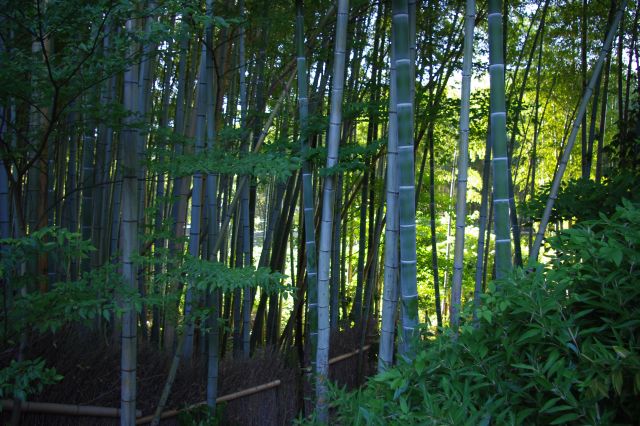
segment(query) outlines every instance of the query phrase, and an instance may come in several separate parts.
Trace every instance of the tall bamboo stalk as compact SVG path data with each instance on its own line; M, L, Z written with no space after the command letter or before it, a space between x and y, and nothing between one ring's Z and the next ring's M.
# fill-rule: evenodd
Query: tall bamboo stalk
M485 235L490 236L488 229L488 225L489 195L491 191L490 184L491 162L491 140L488 134L485 146L485 153L483 163L482 184L481 201L479 213L478 239L476 253L476 260L474 292L474 319L476 319L477 311L480 305L480 297L483 291L483 283L485 263L484 257L485 243Z
M132 126L132 120L130 115L126 120L121 135L122 189L122 199L121 244L122 274L125 282L133 291L137 290L137 269L133 262L138 246L138 211L137 170L138 166L137 155L137 132ZM123 309L121 342L121 415L120 420L121 426L135 426L136 412L136 366L137 324L134 304L132 300L124 300ZM132 66L125 72L123 104L126 110L131 114L137 112L136 97L138 78L136 67ZM126 22L126 28L129 33L133 33L135 29L135 21L131 19ZM131 51L135 50L132 44Z
M563 175L568 163L572 149L588 104L596 83L602 70L604 61L610 49L617 29L627 4L628 0L622 0L614 18L592 73L591 78L579 105L576 117L569 137L558 165L551 188L549 196L540 223L536 238L530 252L529 259L529 267L533 266L537 261L547 225L549 221L555 200L557 198L558 192Z
M582 0L581 17L580 21L581 35L581 42L580 46L581 52L581 81L583 93L585 92L588 84L587 77L587 39L588 19L587 8L588 0ZM583 113L581 127L581 163L582 177L588 180L588 173L586 164L587 162L587 115Z
M340 270L341 264L340 260L341 254L340 236L342 232L341 209L343 194L343 174L341 173L337 176L336 191L336 198L334 210L334 218L333 241L331 261L330 305L330 324L331 332L338 332L339 318L339 309L338 302L340 298Z
M427 157L427 150L429 159L429 215L431 254L431 261L435 299L436 320L440 327L443 325L442 313L443 309L446 310L448 298L447 295L448 290L445 282L442 288L442 298L441 296L438 258L437 241L436 208L435 197L435 147L434 128L435 124L432 120L427 127L427 147L423 157ZM442 303L444 300L444 307Z
M302 155L305 159L302 167L302 192L306 263L309 315L310 352L313 364L315 364L318 334L317 292L317 263L315 229L314 220L313 179L310 163L306 158L309 148L309 134L307 130L309 105L308 94L308 82L306 57L304 49L304 27L303 4L302 0L296 0L296 32L297 68L298 102L300 125L300 139Z
M398 218L398 177L397 158L398 152L397 148L398 140L396 100L396 74L394 44L392 40L390 50L389 124L387 149L386 216L384 266L384 277L383 298L379 354L378 371L383 371L393 364L395 329L395 322L398 298L398 257L399 253L398 240L399 227Z
M214 412L218 393L219 336L219 329L218 320L220 308L220 292L216 290L208 294L208 304L212 310L208 321L210 330L208 337L207 364L207 404L211 412ZM218 174L208 174L206 178L206 188L207 230L208 256L209 260L214 261L218 260L217 253L214 249L214 244L218 234L219 215L218 210ZM213 55L208 49L205 57L206 63L208 80L206 122L207 120L207 141L206 150L213 150L216 137L215 128L215 113L218 107L216 103L216 87L217 77L214 73L214 64ZM213 46L213 28L210 24L205 30L207 46ZM206 14L213 19L213 0L206 0Z
M461 96L460 128L458 166L458 173L456 207L456 227L454 251L453 274L451 288L450 317L450 323L452 327L457 328L459 321L459 311L461 303L462 276L463 272L465 231L466 225L466 199L469 156L468 148L469 140L469 124L471 81L473 50L473 38L476 10L475 0L467 0L466 4L465 25Z
M326 168L330 171L324 182L324 191L322 203L322 210L318 259L318 344L316 354L316 408L319 421L324 424L328 423L328 410L327 391L330 323L329 318L329 284L330 258L332 243L332 235L335 195L335 175L330 170L337 165L342 123L342 102L343 98L346 51L346 37L348 14L348 0L339 0L338 4L336 30L329 130L327 141L327 157Z
M502 11L502 0L490 0L488 7L489 45L490 101L490 132L493 155L493 196L496 240L495 241L495 252L496 274L499 279L509 273L512 267L511 258L511 239L509 226L508 163L508 152L506 136L506 111L505 104L503 34L502 27L503 16Z
M11 170L10 163L5 161L1 156L0 159L0 239L10 238L10 211L9 188L9 179L8 174ZM4 108L0 107L0 117L5 120L4 114L8 112Z
M603 87L603 93L600 114L600 120L596 152L597 157L596 162L595 179L596 183L600 183L602 178L603 154L604 143L606 127L606 117L608 105L607 101L608 99L608 92L610 76L611 52L607 54L604 73L605 72Z
M252 262L250 246L249 201L249 184L242 186L240 211L241 219L241 229L238 231L242 233L241 239L242 243L241 247L242 263L244 267L249 266ZM248 100L246 76L247 65L246 64L245 31L243 22L240 32L239 43L239 75L240 97L241 119L241 128L245 129L247 124L247 118ZM244 289L242 292L242 354L243 358L248 358L250 349L250 332L251 302L250 289ZM244 0L239 0L239 7L241 20L245 18L245 11ZM243 151L248 152L250 148L250 143L249 139L245 137L243 144Z
M204 149L206 134L206 116L208 95L207 90L208 81L206 61L207 50L206 45L202 42L198 78L197 93L196 97L197 107L196 113L195 146L195 155L201 154ZM197 171L193 176L192 198L189 240L189 255L195 258L199 257L200 248L201 221L203 205L203 173ZM185 341L183 347L183 355L186 360L190 359L193 353L194 322L190 317L196 297L193 288L195 283L188 283L185 298L185 302L184 315L186 319L185 332Z
M4 155L0 155L0 239L10 238L10 211L9 188L9 174L11 170L10 162L4 160ZM0 104L0 119L3 124L0 128L0 136L3 140L7 141L11 140L10 133L7 124L11 122L11 107L6 108L4 104ZM7 291L4 296L7 301L9 291L7 284L3 283L3 290ZM0 50L5 51L4 39L0 37ZM4 18L0 18L0 22L4 23Z
M544 35L544 28L540 35L540 45L538 54L536 88L534 104L534 116L533 120L534 126L534 132L532 144L531 159L530 167L531 171L530 200L535 197L536 181L537 153L538 138L540 133L541 123L541 118L539 112L540 107L539 102L540 92L540 88L542 77L541 72ZM531 247L533 242L533 223L530 224L528 246Z
M409 21L408 4L407 0L393 0L392 23L393 41L395 52L397 102L398 140L399 235L400 255L400 286L402 301L402 319L403 343L401 347L404 355L410 355L409 344L415 333L418 322L418 297L417 293L415 197L414 143L413 138L413 104L411 100L411 73Z

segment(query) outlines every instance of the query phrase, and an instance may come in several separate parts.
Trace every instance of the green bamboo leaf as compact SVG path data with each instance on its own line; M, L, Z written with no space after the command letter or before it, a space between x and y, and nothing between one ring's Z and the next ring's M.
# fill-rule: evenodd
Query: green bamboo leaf
M628 357L629 356L631 352L624 348L620 346L613 346L614 351L615 351L618 356L624 359Z
M531 365L519 363L515 363L517 364L511 364L511 366L517 368L521 369L525 369L533 371L537 371L537 369Z
M573 407L565 404L566 405L563 405L555 406L546 410L546 412L550 414L568 410L573 409Z
M536 328L537 329L531 329L528 331L522 334L520 338L515 342L517 343L521 343L533 337L538 336L541 334L541 330Z
M406 414L409 412L409 408L406 399L403 397L399 400L401 411Z
M564 424L577 419L581 416L580 415L576 413L567 413L557 418L551 422L550 423L551 425Z
M613 387L618 395L622 394L623 383L623 379L622 372L619 370L615 370L611 376L611 380Z
M544 372L545 372L549 371L550 367L555 364L555 363L558 359L560 355L558 351L554 349L547 360L542 370Z
M549 411L548 410L552 408L560 399L561 398L557 397L549 400L539 409L540 413L544 413Z

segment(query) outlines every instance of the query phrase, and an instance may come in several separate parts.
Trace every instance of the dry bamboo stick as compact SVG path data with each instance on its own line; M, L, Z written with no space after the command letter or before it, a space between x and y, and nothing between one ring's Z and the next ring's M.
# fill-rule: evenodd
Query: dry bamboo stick
M21 404L21 410L27 412L33 412L49 414L84 416L109 417L120 417L120 409L116 408L95 406L85 406L79 405L24 401ZM0 403L3 409L12 410L14 406L13 400L2 400ZM136 416L140 417L142 414L140 410L136 410Z
M341 361L349 358L356 355L362 351L362 352L367 351L370 347L372 345L365 345L360 349L341 355L335 357L330 359L329 362L330 365Z
M226 395L220 397L216 399L216 403L229 401L277 387L281 384L281 380L274 380L274 381L263 384ZM181 409L176 409L165 411L161 414L160 419L164 419L177 416L180 412L187 411L207 404L206 400ZM137 419L136 424L145 424L151 422L154 416L153 414Z
M329 365L336 363L349 358L356 355L362 351L363 352L368 350L372 346L369 344L364 346L360 349L357 349L351 352L340 355L329 359ZM311 372L311 367L305 367L307 368L303 368L303 371L308 373Z

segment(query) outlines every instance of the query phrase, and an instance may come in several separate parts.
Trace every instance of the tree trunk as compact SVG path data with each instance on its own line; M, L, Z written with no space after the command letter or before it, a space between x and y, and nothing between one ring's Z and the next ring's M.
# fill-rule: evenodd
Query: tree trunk
M508 155L506 136L506 116L505 101L503 43L501 27L503 16L501 10L501 0L490 0L488 12L489 34L490 110L490 133L493 155L493 175L495 228L496 238L495 257L497 277L501 278L507 275L511 270L511 242L509 224L509 203L508 188L509 184Z
M329 318L329 272L330 254L332 245L333 211L335 199L335 174L328 174L324 182L324 190L318 259L318 343L316 355L316 408L319 422L326 425L329 419L327 395L328 367L330 327ZM342 105L344 85L346 47L346 35L348 15L348 0L338 0L338 5L335 44L329 132L327 140L327 157L326 168L330 169L336 166L338 159L338 149L340 141L340 133L342 125Z
M416 271L416 232L415 209L415 185L413 123L413 105L411 101L411 95L413 83L411 79L410 42L409 17L408 4L407 0L394 0L393 7L392 29L396 68L396 75L398 135L398 151L399 223L400 269L400 286L402 301L402 321L403 341L402 350L405 355L411 355L410 342L416 334L416 328L418 324L418 303Z
M466 199L469 156L469 130L470 96L473 50L473 37L476 11L475 0L467 0L466 4L464 49L462 75L460 125L458 168L456 207L456 226L452 282L451 286L450 323L453 328L457 329L459 322L459 314L461 306L461 297L464 254L464 246L466 222Z
M131 125L131 119L128 118L121 132L122 190L121 258L122 262L122 273L125 284L133 291L137 291L137 272L133 260L138 250L138 212L139 202L137 198L137 170L139 165L136 151L137 139L136 131ZM137 333L136 314L133 300L124 300L122 305L123 313L122 319L121 348L122 355L121 364L121 415L120 420L121 426L135 426L136 412L136 373ZM123 99L124 107L130 114L134 114L137 110L136 102L137 76L136 68L132 66L125 72L124 83L124 95ZM127 20L127 31L131 32L135 30L135 20Z

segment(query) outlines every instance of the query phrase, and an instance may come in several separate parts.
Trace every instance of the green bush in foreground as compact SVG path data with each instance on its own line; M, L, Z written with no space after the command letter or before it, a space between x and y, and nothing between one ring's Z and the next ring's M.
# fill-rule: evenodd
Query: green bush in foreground
M441 424L461 425L504 424L635 424L640 417L640 206L626 202L610 217L584 223L557 236L550 243L556 254L550 264L533 274L518 272L508 279L493 283L489 292L483 296L477 327L473 326L469 309L465 310L467 319L456 340L449 329L435 339L423 341L413 360L372 378L362 390L352 393L335 389L332 397L336 424Z

